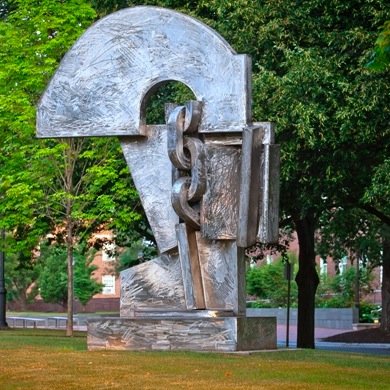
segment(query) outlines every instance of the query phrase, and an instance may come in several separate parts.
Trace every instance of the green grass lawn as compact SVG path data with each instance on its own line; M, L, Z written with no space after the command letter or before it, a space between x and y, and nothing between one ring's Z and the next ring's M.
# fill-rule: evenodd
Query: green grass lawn
M206 353L160 352L86 351L86 333L76 333L74 338L65 337L64 331L37 329L13 329L0 332L0 390L18 389L39 390L53 389L229 389L390 389L390 357L379 357L311 350L272 351L248 355Z

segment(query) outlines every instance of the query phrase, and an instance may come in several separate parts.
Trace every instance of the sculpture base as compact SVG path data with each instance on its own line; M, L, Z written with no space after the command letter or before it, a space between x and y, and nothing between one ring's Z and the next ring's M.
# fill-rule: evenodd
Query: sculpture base
M173 314L176 316L170 316L167 312L165 317L158 316L105 318L93 318L88 320L88 350L108 349L125 350L176 350L199 351L215 351L226 352L276 349L277 344L276 331L276 317L236 317L232 316L216 317L204 317L200 315L190 316L177 316L178 312Z

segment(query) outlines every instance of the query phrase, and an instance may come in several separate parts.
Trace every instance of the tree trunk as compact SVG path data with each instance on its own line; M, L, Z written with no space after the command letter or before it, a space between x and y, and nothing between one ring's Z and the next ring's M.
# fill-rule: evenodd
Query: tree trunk
M27 296L26 289L22 289L24 290L20 291L19 298L20 307L20 311L25 312L23 311L27 311Z
M67 297L67 319L66 336L73 336L73 302L74 298L73 277L73 223L71 215L70 216L72 206L69 198L67 204L66 222L67 228L66 244L67 248L67 274L68 278L67 289L68 292Z
M67 319L66 336L73 336L73 299L74 292L73 269L73 224L73 219L72 215L73 205L74 185L73 178L76 160L78 155L75 151L75 144L72 138L65 141L69 144L65 154L64 185L64 189L66 194L65 205L66 240L67 254L67 274L68 278L67 285Z
M298 314L297 337L297 348L315 348L315 296L319 280L315 265L314 234L315 236L315 222L313 216L308 215L303 218L294 220L297 232L299 244L299 270L295 279L298 286Z
M386 332L390 332L390 226L386 224L382 230L383 246L383 253L382 276L382 290L381 288L382 296L382 302L381 325L381 329Z

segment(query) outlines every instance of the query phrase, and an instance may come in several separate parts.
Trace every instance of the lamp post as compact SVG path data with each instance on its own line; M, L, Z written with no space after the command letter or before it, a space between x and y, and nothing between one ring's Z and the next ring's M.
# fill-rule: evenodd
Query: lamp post
M4 249L1 249L0 252L0 329L4 329L9 327L6 321L6 290L5 285L4 264L5 258ZM4 244L5 238L5 230L1 228L0 233L0 239L2 243L3 244Z
M290 318L290 307L291 287L292 271L292 267L291 263L287 260L285 264L285 277L287 280L288 285L287 296L287 303L286 324L286 348L290 347L289 346L289 338Z

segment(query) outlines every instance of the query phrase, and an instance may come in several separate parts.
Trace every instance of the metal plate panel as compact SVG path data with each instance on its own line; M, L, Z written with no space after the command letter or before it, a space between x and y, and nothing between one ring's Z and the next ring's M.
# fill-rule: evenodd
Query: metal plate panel
M181 310L186 308L180 263L178 254L164 254L159 257L125 270L121 272L121 287L120 312L121 316L132 316L135 308L164 308L167 310L177 309Z
M204 309L205 305L201 275L198 250L195 231L188 227L183 223L177 225L176 229L177 231L179 253L183 279L184 290L186 301L187 309Z
M262 197L260 205L260 214L258 236L259 241L265 243L270 243L277 242L279 237L278 233L279 221L279 207L280 185L279 177L280 177L280 145L271 145L263 144L263 150L264 156L262 160L261 175L261 189Z
M244 248L249 246L255 244L258 227L259 217L260 189L260 176L261 152L263 136L264 132L262 128L251 128L244 129L242 137L241 179L240 188L237 245Z
M201 271L206 308L210 310L235 310L237 306L237 248L235 242L226 240L222 241L213 241L202 238L199 232L197 238Z
M238 205L240 194L240 184L241 150L233 146L217 146L206 144L206 166L207 188L201 204L201 230L203 237L210 239L227 240L235 239L237 234L238 209Z
M191 88L197 99L204 102L200 132L222 129L226 131L240 130L251 120L250 103L250 59L245 55L237 55L221 36L204 24L188 16L171 10L154 7L134 7L115 12L100 20L90 27L66 54L38 106L37 123L37 136L42 137L110 136L140 135L143 123L142 102L149 91L164 81L177 80Z
M124 155L131 172L134 183L138 191L147 217L160 251L162 253L177 246L175 226L180 221L172 207L171 200L172 178L172 166L168 156L167 145L167 130L166 126L148 126L148 131L149 137L140 137L136 140L129 138L121 138L121 144Z

